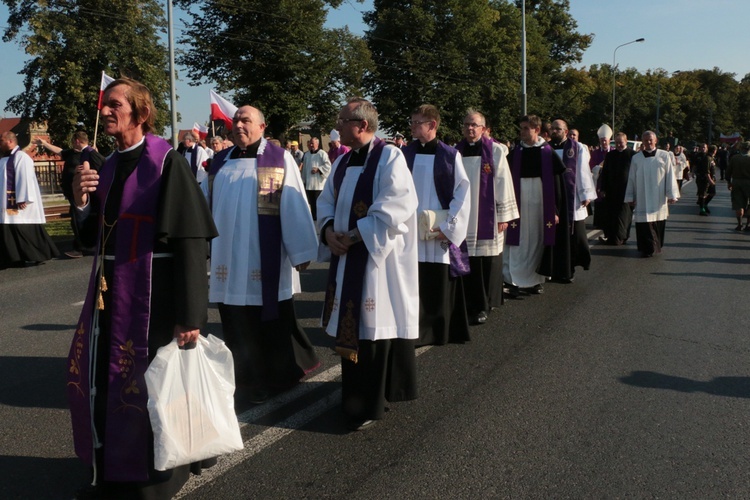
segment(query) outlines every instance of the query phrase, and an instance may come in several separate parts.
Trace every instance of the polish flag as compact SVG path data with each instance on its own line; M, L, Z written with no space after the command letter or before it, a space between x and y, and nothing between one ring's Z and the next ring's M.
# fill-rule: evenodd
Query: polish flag
M98 101L97 110L101 110L102 106L102 102L104 90L109 84L115 80L115 79L107 75L102 70L102 75L101 79L99 96Z
M210 90L210 101L211 109L210 120L219 120L223 122L227 131L232 131L232 123L234 115L238 108L212 90Z
M196 122L195 122L192 129L197 135L198 133L200 140L205 139L208 135L208 128L209 127L200 125Z

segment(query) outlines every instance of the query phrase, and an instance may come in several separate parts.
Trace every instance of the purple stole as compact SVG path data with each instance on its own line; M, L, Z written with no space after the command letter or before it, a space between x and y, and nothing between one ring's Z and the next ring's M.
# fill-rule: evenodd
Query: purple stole
M268 321L277 319L279 315L278 310L279 301L278 297L280 277L282 237L280 209L280 203L285 172L285 149L266 142L262 154L258 154L256 159L257 163L256 172L258 187L257 227L260 245L262 298L263 304L261 312L261 321ZM212 186L213 178L229 158L229 154L235 148L229 148L222 151L213 158L209 174L209 185Z
M488 138L482 136L481 141L482 146L481 159L480 186L479 190L477 233L477 240L493 240L496 234L495 215L496 206L495 202L494 183L494 178L495 168L493 156L493 146L494 142ZM456 145L456 149L463 154L468 144L468 140L464 139Z
M15 154L20 149L15 149L8 158L6 165L6 211L8 215L17 215L18 211L18 208L16 196L16 183L15 168L14 164Z
M457 150L438 140L434 161L433 172L435 189L442 208L449 209L450 202L453 198L453 192L455 185L455 162ZM465 239L458 247L449 241L448 247L450 264L450 276L454 278L470 274L468 248ZM415 141L402 150L406 159L409 170L413 171L414 163L420 141Z
M113 481L142 481L148 478L149 462L147 450L152 446L144 374L148 366L148 345L151 298L152 262L157 212L164 162L171 146L163 140L147 133L143 153L134 172L125 180L118 219L113 281L109 284L114 300L105 306L111 308L111 334L108 359L102 360L109 375L106 426L104 430L105 456L104 480ZM93 317L98 293L100 248L95 257L87 295L74 337L68 359L67 385L76 453L86 463L93 464L92 386L95 376L91 371L90 347L94 328ZM96 194L103 214L107 196L112 184L119 155L115 152L103 165Z
M351 245L347 253L338 311L338 326L335 349L338 354L353 362L357 362L359 331L365 271L369 255L366 245L362 244ZM347 231L355 229L360 218L366 217L373 200L373 190L375 174L386 143L375 137L363 170L359 177L353 195ZM322 324L326 327L334 310L337 270L340 260L339 256L332 255L330 264ZM336 201L352 154L350 150L340 161L333 178Z
M575 199L577 179L578 143L572 139L567 139L563 144L563 151L562 160L566 168L566 172L563 176L567 197L567 201L568 221L570 221L570 227L572 233L574 220L575 204Z
M553 165L552 155L556 154L550 145L545 142L541 147L543 210L543 244L549 246L555 243L555 215L556 210L555 201ZM524 147L519 144L514 149L510 165L517 205L521 207L521 166ZM509 245L518 246L520 241L520 218L510 222L507 232L505 243Z
M601 147L598 147L592 151L589 165L592 170L596 166L601 164L605 160L606 154L610 151L614 148L609 148L606 150L602 150Z

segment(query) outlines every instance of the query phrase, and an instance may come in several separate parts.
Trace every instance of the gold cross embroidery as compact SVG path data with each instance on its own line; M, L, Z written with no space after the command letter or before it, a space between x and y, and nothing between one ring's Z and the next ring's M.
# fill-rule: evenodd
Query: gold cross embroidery
M515 229L517 227L517 223L514 221L512 222L510 223L512 224L510 224L513 229Z
M216 277L219 281L224 282L225 282L228 276L228 272L227 267L223 265L219 265L216 269Z
M553 224L552 222L549 222L545 225L549 228L552 228Z

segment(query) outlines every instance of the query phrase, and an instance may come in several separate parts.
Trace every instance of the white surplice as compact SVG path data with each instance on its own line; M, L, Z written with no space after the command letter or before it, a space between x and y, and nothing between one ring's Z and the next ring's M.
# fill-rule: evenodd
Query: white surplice
M493 142L494 182L495 210L495 220L493 225L495 234L492 240L477 240L477 230L479 203L480 175L482 167L481 156L463 157L463 164L470 182L470 189L471 211L466 240L470 257L489 256L496 256L503 252L504 234L497 231L497 223L506 222L519 218L519 214L511 175L507 159L508 149L503 145Z
M0 159L0 178L3 194L0 210L0 224L46 224L46 219L40 190L34 167L34 163L30 156L16 146L11 153L14 154L15 188L16 203L27 203L26 208L18 211L15 215L8 214L6 208L7 164L10 159L9 156Z
M412 177L402 153L396 146L386 145L382 152L373 183L373 202L366 215L356 222L363 241L357 244L365 244L369 254L366 266L363 286L359 338L363 340L377 340L397 338L408 339L417 339L419 335L419 313L417 209L418 201ZM339 157L333 165L330 182L326 183L317 203L318 224L321 229L333 218L333 230L347 233L353 195L360 175L364 171L364 166L350 166L346 169L336 203L333 179L343 157ZM335 337L338 329L338 307L346 262L346 255L340 257L336 278L336 289L334 307L326 332Z
M454 175L453 197L450 202L448 219L440 222L439 227L451 243L459 247L466 238L468 229L471 206L469 195L469 182L460 153L456 152ZM434 180L434 165L435 155L416 154L412 172L419 202L418 207L418 214L425 210L442 210L443 208L437 195ZM439 239L418 240L418 256L419 262L450 264L450 260L448 250L443 248Z
M209 298L210 302L234 305L262 306L260 242L257 213L258 196L257 159L239 158L227 160L213 180L213 192L209 201L219 234L211 243L211 270ZM317 237L297 165L290 152L284 154L285 173L280 203L280 211L282 238L279 293L278 301L290 299L297 290L294 283L293 266L315 260L317 253ZM263 154L267 141L263 139L258 150L259 157ZM205 195L208 191L208 180L201 184Z
M589 166L590 160L590 154L586 146L578 141L577 145L576 182L574 204L574 221L578 221L585 220L588 216L588 212L587 207L582 205L584 201L593 202L597 197L596 188L593 176L592 170ZM565 149L555 149L556 154L565 163L563 156Z
M635 202L633 214L633 220L638 223L645 222L653 222L667 219L669 214L668 205L668 199L678 200L680 196L673 163L669 152L662 150L656 150L655 156L646 158L641 150L632 157L624 202Z
M314 191L318 191L322 190L329 175L331 170L331 163L327 154L323 149L319 149L317 152L313 153L309 151L304 154L302 164L302 177L304 184L306 190ZM318 169L318 173L312 173L313 167Z

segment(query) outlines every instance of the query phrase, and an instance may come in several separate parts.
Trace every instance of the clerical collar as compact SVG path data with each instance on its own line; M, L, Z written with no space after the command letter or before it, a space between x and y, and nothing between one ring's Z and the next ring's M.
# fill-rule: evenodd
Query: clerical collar
M351 166L364 166L370 149L371 142L368 143L357 149L352 150L352 153L348 165Z
M435 138L428 142L423 144L420 142L417 150L417 154L428 155L433 155L436 153L438 140Z
M563 142L550 142L550 145L556 150L563 149L565 141L561 141Z
M541 137L538 137L536 142L533 144L529 144L523 141L520 141L520 145L523 147L528 148L538 147L544 144L545 140Z
M119 154L120 153L125 153L133 150L137 148L142 144L144 143L145 139L145 135L144 135L139 142L132 146L126 149L118 149Z
M256 158L258 150L262 140L262 138L251 144L244 149L237 145L230 155L230 159L245 158Z
M658 150L654 149L650 151L646 150L643 150L642 152L645 158L646 157L654 157L656 153L656 151Z

